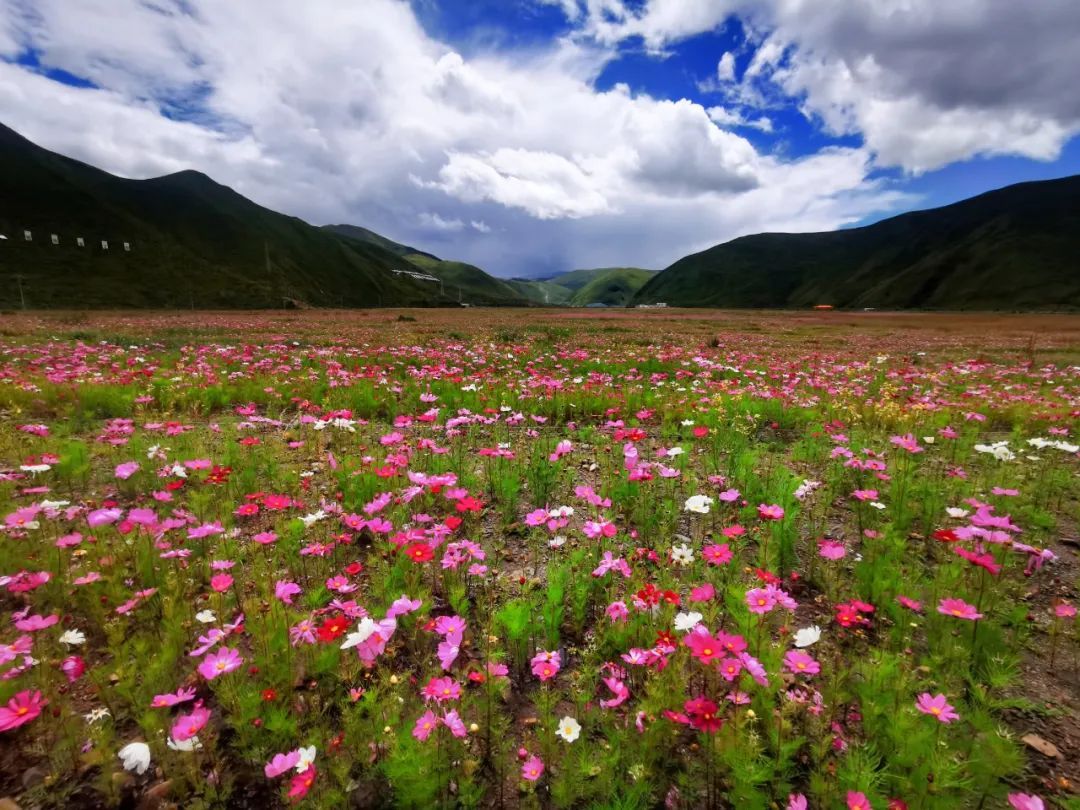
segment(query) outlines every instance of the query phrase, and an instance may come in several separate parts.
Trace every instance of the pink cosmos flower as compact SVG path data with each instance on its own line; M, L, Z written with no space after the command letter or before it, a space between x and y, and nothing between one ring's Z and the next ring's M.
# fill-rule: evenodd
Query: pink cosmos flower
M459 699L461 695L461 688L459 684L449 677L432 678L429 682L422 690L422 694L425 701L434 700L438 703Z
M426 741L430 735L438 725L438 719L432 710L427 710L424 714L419 717L412 732L413 736L420 741Z
M182 742L189 740L197 735L208 722L210 715L209 709L197 705L189 715L178 715L171 729L170 734L175 741Z
M872 807L867 797L862 792L848 791L846 795L846 799L848 810L872 810Z
M46 617L37 614L33 614L15 622L16 628L24 632L37 632L52 626L58 623L60 618L58 614L52 614Z
M70 683L74 683L85 673L86 667L84 660L78 656L69 656L61 662L60 668Z
M5 732L19 727L33 720L40 715L42 708L49 702L43 698L40 691L31 692L27 690L15 694L5 706L0 706L0 732Z
M928 693L923 693L917 698L916 707L920 712L936 717L942 723L947 724L960 718L953 707L947 703L945 696L940 693L933 697Z
M1045 806L1041 798L1035 795L1019 793L1011 793L1007 796L1010 806L1016 810L1045 810Z
M459 738L464 738L467 734L467 730L463 721L456 710L451 710L440 720L450 731L453 736Z
M842 558L846 555L846 550L843 543L830 540L819 540L819 555L825 559L834 560L838 560Z
M524 762L522 768L522 778L528 781L536 781L540 778L544 771L544 764L540 758L535 755L531 755Z
M717 566L726 564L732 560L733 556L732 552L728 544L713 544L702 548L702 555L708 564Z
M720 642L705 629L698 625L684 637L683 644L691 650L692 655L705 665L719 659L723 651Z
M292 581L278 581L275 586L275 598L288 605L293 605L293 597L301 593L301 587Z
M1077 613L1077 609L1072 605L1068 603L1061 603L1055 606L1054 611L1056 617L1064 619L1076 617Z
M787 669L796 674L813 675L820 673L820 665L813 657L799 650L792 650L787 652L784 658L784 664Z
M803 794L791 794L790 793L786 810L807 810L808 807L807 800Z
M128 479L140 469L140 465L135 461L129 461L116 466L114 472L116 477L122 480Z
M778 521L784 519L785 511L781 506L773 504L774 505L759 504L757 511L761 519Z
M404 595L392 603L391 607L387 610L387 618L395 618L398 616L413 612L420 608L422 604L422 600L413 600Z
M776 597L766 589L756 588L747 592L745 599L751 613L764 614L772 610L776 603Z
M313 764L303 772L294 776L290 784L290 789L287 794L290 798L299 799L307 795L314 782L317 775L317 770Z
M605 611L608 617L613 621L624 621L628 618L629 614L627 606L623 601L619 600L608 605Z
M940 614L968 620L977 620L982 618L983 614L977 612L975 607L960 599L950 598L946 598L940 600L937 610Z
M706 583L702 585L694 588L690 592L689 600L693 603L701 603L708 602L715 598L716 593L715 588L711 583Z
M897 597L899 603L904 607L915 612L922 612L922 604L918 601L902 595Z
M233 577L227 574L221 573L212 577L210 581L211 588L216 592L220 593L229 589L234 582Z
M240 667L244 660L240 655L238 650L230 648L222 648L216 652L208 654L199 665L198 670L202 676L208 680L212 680L218 676L230 673Z
M541 681L547 681L553 679L559 671L561 666L561 659L558 652L539 651L531 660L531 668L534 675L538 677Z
M151 707L158 708L169 707L193 700L196 693L194 688L180 688L176 693L170 694L160 694L155 696L151 703Z
M104 508L102 509L94 510L87 514L87 523L91 528L95 528L114 523L120 519L123 513L121 509L115 508Z
M625 702L630 696L630 691L620 679L614 676L603 677L603 682L613 694L612 698L599 701L602 708L613 708L618 706Z
M739 675L743 669L742 662L737 658L728 656L718 662L718 668L721 675L727 682L733 682Z
M284 754L280 753L276 754L264 767L264 771L267 778L275 778L293 769L300 760L300 753L297 749Z

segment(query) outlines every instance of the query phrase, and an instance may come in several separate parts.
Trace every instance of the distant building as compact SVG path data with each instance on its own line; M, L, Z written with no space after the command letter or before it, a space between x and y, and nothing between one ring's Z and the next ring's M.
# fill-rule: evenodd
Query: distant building
M59 245L60 240L58 235L56 234L51 234L51 243L54 245Z
M667 308L667 303L663 302L658 302L651 304L640 304L635 307L641 309L663 308Z
M77 247L81 247L80 248L85 246L84 238L80 236L81 237L76 237L76 243Z
M101 249L106 251L109 249L109 245L107 240L102 240L101 243Z
M24 240L27 241L32 241L32 234L30 230L24 230Z

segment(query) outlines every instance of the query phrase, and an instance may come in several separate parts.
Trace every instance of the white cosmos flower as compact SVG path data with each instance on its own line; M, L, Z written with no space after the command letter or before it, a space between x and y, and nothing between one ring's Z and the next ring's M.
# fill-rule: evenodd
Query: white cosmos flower
M91 710L84 718L87 724L92 724L110 716L110 711L106 708L100 707Z
M297 772L302 773L307 770L314 762L316 755L316 746L310 746L306 748L302 747L298 749L300 757L296 765Z
M687 499L684 504L684 510L700 514L708 514L714 502L713 498L705 495L694 495Z
M666 451L666 457L675 457L684 454L686 451L681 447L677 446L671 448Z
M143 742L132 742L125 746L118 752L118 756L121 760L125 771L134 771L140 775L144 774L150 765L151 759L149 746Z
M199 612L195 615L195 619L201 623L207 624L216 622L217 618L213 610L208 609Z
M324 519L327 517L326 513L320 509L313 513L300 517L301 522L303 522L306 527L309 527L315 523Z
M64 645L73 646L78 646L84 644L86 640L85 635L80 631L76 629L71 629L66 631L59 637L58 641Z
M170 737L167 740L167 745L170 749L175 751L190 752L194 750L202 750L203 746L198 737L195 736L183 741L176 741Z
M879 510L883 510L886 509L886 505L880 502L875 501L870 503L870 506Z
M33 465L21 465L20 470L24 472L28 472L35 475L39 473L46 472L51 469L51 466L47 464L35 464Z
M686 427L691 427L695 424L694 420L686 419L681 422L681 426Z
M683 543L672 547L671 551L673 562L679 565L688 565L692 563L694 558L693 551L688 544Z
M821 630L819 626L815 625L800 629L796 633L794 639L794 643L797 648L804 648L812 645L818 642L821 636Z
M703 615L698 612L679 612L674 619L674 626L677 631L686 632L691 630L703 619Z
M564 545L567 540L566 536L560 535L555 535L548 543L549 547L554 548L558 548Z
M367 640L372 634L378 630L378 626L374 620L369 617L365 617L360 622L357 631L347 635L345 640L341 645L341 649L348 649L359 645Z
M965 517L969 514L969 510L957 507L947 507L945 510L949 517L956 519L961 519Z
M557 733L565 742L572 743L580 737L581 727L577 720L568 716L564 716L559 722Z

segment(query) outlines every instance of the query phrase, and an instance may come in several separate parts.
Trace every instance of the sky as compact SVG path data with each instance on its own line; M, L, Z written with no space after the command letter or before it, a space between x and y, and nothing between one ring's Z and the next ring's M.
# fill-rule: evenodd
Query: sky
M865 224L903 211L942 205L1015 182L1080 174L1080 2L1072 0L381 0L0 0L0 120L41 145L125 177L144 178L195 168L265 206L320 224L354 223L447 258L469 261L501 277L541 276L580 267L637 266L659 269L688 254L751 232L828 230Z

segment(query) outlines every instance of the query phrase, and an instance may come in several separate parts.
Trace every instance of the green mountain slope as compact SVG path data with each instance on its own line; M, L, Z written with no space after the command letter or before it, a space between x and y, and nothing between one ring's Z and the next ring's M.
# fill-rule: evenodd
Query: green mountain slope
M149 180L123 179L43 149L0 124L0 232L9 238L0 242L0 307L61 308L189 307L230 308L279 307L285 304L328 306L430 305L453 302L431 283L418 281L400 271L414 269L405 259L374 244L347 239L260 206L200 173L187 171ZM23 230L32 231L32 242L23 240ZM59 245L51 244L50 234L58 234ZM83 237L84 247L77 247L76 238Z
M575 292L570 302L570 306L588 306L592 305L621 306L627 305L637 291L655 275L655 271L646 270L638 268L609 268L600 273Z
M373 244L399 256L404 257L415 254L438 260L438 257L419 249L396 242L375 232L360 226L344 224L322 226L324 230L359 241Z
M513 279L508 282L514 289L535 303L555 305L587 306L591 305L622 306L654 275L656 271L622 267L624 268L611 268L579 269L544 279Z
M643 286L631 301L635 304L663 302L675 306L746 307L805 307L822 304L844 307L955 309L1051 309L1080 307L1080 175L1063 179L1017 184L942 208L904 214L864 227L827 233L765 234L743 237L679 260Z
M526 279L510 279L506 281L516 292L535 304L555 306L568 304L573 294L572 290L549 281Z
M497 306L515 305L520 306L528 305L528 300L506 281L493 277L478 267L460 262L437 259L425 254L410 254L405 257L423 271L439 278L442 282L441 288L446 296L452 300L476 305Z

